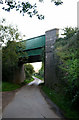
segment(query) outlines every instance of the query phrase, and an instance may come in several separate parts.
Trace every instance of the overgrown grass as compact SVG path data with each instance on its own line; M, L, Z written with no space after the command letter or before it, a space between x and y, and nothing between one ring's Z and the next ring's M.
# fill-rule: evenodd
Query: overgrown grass
M12 91L22 87L24 85L33 81L35 79L32 78L30 79L28 79L24 80L24 82L20 84L16 84L8 82L2 82L2 85L0 85L0 92L3 91Z
M79 112L75 110L70 107L70 102L66 99L68 98L65 98L63 94L59 93L58 93L54 90L50 89L46 86L42 85L44 86L41 86L43 91L44 91L51 100L62 110L65 117L68 118L74 118L74 119L75 120L75 118L78 118L79 118Z
M32 78L24 80L24 83L28 84L29 83L33 81L34 79L35 78Z
M15 90L21 87L22 85L12 83L6 82L2 82L2 91L10 91Z
M35 79L32 78L30 79L28 79L24 80L24 82L20 84L16 84L8 82L2 82L2 86L0 83L0 92L3 91L10 91L15 90L22 87L24 85L28 83L29 83Z
M36 77L40 79L40 80L44 80L44 78L39 75L33 75Z
M2 83L0 83L0 93L2 90Z

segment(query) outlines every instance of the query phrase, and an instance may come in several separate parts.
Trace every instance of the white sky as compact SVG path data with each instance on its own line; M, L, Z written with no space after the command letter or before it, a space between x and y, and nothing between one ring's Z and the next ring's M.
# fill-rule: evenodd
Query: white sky
M16 24L18 27L19 31L20 31L27 36L26 37L26 38L30 38L35 36L39 36L40 35L45 34L45 31L55 28L64 28L68 26L75 27L77 26L77 1L79 1L79 0L61 0L64 2L63 5L57 6L55 6L53 2L51 3L50 1L52 0L44 0L44 2L43 3L37 2L39 13L45 15L45 19L43 20L38 20L36 16L35 16L32 18L30 18L27 14L24 16L23 16L17 12L13 11L10 13L6 12L2 10L1 12L0 10L0 15L1 19L2 17L6 18L7 22L12 24ZM34 2L38 1L40 0L28 0L32 3L36 3Z
M34 63L30 63L33 65L35 72L39 72L38 71L41 67L42 66L42 62L36 62Z
M7 23L14 24L12 25L17 25L19 30L21 33L26 35L26 39L37 36L44 34L45 34L45 31L55 28L63 29L64 28L68 26L69 27L77 27L77 3L79 0L62 0L63 2L63 4L59 6L55 6L53 2L51 4L51 0L44 0L44 2L42 3L38 2L40 0L29 0L30 3L34 3L37 2L37 8L40 14L42 14L46 17L45 18L44 20L38 20L36 16L35 16L32 18L30 18L27 14L24 16L23 16L17 12L13 11L9 13L2 10L0 12L0 19L2 18L6 18Z

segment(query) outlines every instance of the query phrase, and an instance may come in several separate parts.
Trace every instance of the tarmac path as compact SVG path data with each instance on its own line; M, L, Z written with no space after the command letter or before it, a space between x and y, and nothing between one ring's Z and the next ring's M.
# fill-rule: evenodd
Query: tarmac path
M39 85L38 87L37 84L33 85L35 83L31 82L34 83L27 86L22 87L17 93L16 91L16 94L14 98L5 108L3 112L3 113L2 117L5 118L61 118L50 108L52 107L48 104L47 103L40 91Z

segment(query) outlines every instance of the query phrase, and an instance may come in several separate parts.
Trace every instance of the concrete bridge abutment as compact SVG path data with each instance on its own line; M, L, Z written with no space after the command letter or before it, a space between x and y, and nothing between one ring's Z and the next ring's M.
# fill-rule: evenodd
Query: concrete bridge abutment
M45 34L46 41L45 42L45 85L51 87L55 86L57 84L56 71L56 62L54 52L54 45L56 41L57 37L58 39L59 29L51 29L53 30L46 31Z
M13 82L16 83L20 83L24 82L25 78L24 65L25 64L20 64L19 67L15 72Z

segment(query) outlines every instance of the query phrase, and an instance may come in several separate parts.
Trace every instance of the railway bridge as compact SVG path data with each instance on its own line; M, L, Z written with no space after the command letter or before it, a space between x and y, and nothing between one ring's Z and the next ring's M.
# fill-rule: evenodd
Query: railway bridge
M19 66L19 70L17 71L15 75L15 79L14 79L16 83L19 82L17 83L23 82L25 78L24 71L24 63L29 63L38 62L42 61L42 55L44 54L45 61L44 62L44 80L46 85L50 86L55 84L57 80L56 78L55 65L54 50L54 46L55 42L58 37L59 31L59 29L55 29L57 28L50 30L46 31L44 35L39 36L32 38L22 41L25 46L25 49L23 51L27 53L28 59L20 64ZM23 56L22 57L23 59Z

